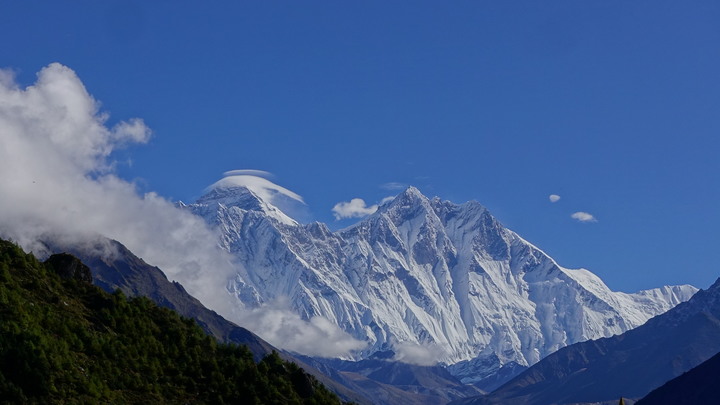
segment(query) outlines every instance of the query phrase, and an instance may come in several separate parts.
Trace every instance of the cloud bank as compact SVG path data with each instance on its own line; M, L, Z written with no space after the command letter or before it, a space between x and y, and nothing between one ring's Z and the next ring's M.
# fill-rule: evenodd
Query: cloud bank
M242 311L233 297L224 291L229 280L242 270L217 245L217 234L206 225L203 220L175 207L173 203L154 193L139 195L134 185L113 174L112 152L131 143L145 143L152 134L141 119L129 119L108 129L106 122L108 118L72 70L54 62L40 71L35 84L23 89L16 83L11 72L0 70L0 222L0 236L13 239L26 249L42 255L43 241L74 245L95 240L99 235L119 241L147 262L160 268L172 279L179 281L190 293L227 318L238 322L255 317L266 319L269 324L292 324L299 338L288 342L290 337L276 333L271 326L266 330L248 325L257 334L278 336L271 342L284 348L287 344L317 355L327 352L336 356L343 347L352 348L347 333L324 324L322 320L303 321L294 314L275 307L247 313ZM253 180L249 186L301 200L299 196L264 179L267 183ZM232 181L244 181L252 173L241 173Z
M570 217L580 222L597 222L597 220L592 214L585 212L576 212L570 215L572 216Z
M79 79L70 68L54 63L41 70L34 85L22 89L6 76L0 87L0 201L0 235L15 240L27 249L43 254L40 240L52 240L58 243L72 244L101 235L120 241L145 260L164 269L170 277L180 280L193 295L204 297L207 304L226 314L230 309L230 303L209 292L210 286L199 275L199 268L217 268L219 273L228 276L233 272L227 256L218 251L211 239L203 240L214 235L198 218L175 209L173 204L153 193L139 196L134 185L114 176L109 157L113 150L129 144L147 142L151 132L140 119L125 120L110 128L105 125L108 115L99 111L98 104L88 93Z
M549 196L549 201L553 203L558 202L561 198L562 197L556 194L552 194L550 195Z

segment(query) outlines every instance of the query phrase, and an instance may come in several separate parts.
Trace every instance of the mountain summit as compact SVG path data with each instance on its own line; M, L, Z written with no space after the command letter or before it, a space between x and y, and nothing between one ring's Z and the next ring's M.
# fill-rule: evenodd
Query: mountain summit
M224 210L241 210L246 211L259 212L272 219L280 223L287 225L298 225L297 221L291 218L270 202L269 199L261 197L260 193L245 186L231 185L230 186L216 187L211 188L208 192L199 199L196 204L204 206L208 210L218 213Z
M187 208L221 231L221 246L237 257L247 271L240 272L231 290L241 306L251 307L286 298L292 310L304 318L322 317L369 345L353 357L366 358L377 352L392 352L397 360L418 364L455 364L449 369L469 383L490 375L507 366L523 368L572 343L622 333L690 298L698 290L688 285L661 288L630 294L611 291L597 276L584 269L572 270L561 267L549 256L505 227L476 201L459 205L436 198L430 199L411 186L367 218L348 228L332 233L324 223L302 224L290 220L278 208L251 197L253 192L243 187L214 189Z

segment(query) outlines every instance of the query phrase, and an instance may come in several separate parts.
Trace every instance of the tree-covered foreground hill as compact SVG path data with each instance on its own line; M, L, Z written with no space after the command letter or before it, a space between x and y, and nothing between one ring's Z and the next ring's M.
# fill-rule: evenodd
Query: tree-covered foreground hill
M159 307L146 298L127 298L120 292L109 294L92 285L89 269L71 255L55 255L43 263L10 242L0 240L0 401L16 403L143 403L340 404L339 399L293 363L283 362L275 352L256 364L246 347L219 343L202 331L193 320L182 318L171 310Z

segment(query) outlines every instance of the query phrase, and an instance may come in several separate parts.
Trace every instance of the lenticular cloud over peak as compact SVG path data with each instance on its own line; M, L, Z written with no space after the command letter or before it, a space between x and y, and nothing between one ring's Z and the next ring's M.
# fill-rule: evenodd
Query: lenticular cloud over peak
M274 183L267 179L267 177L272 177L271 173L264 171L263 170L234 170L225 172L222 179L208 187L207 191L219 188L238 187L246 187L265 201L272 203L276 196L281 195L304 204L304 200L300 195Z
M227 177L230 176L239 176L244 175L260 177L267 179L273 178L275 176L271 173L263 170L249 169L239 169L237 170L233 170L223 173L223 176Z

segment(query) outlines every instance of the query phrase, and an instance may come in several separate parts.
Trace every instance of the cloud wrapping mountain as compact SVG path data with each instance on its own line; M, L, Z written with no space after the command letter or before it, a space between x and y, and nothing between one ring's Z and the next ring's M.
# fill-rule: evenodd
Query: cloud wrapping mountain
M229 280L244 271L241 264L233 262L233 258L217 246L217 235L200 219L154 193L139 195L135 185L116 176L113 170L112 152L126 145L147 142L151 132L139 118L123 121L111 127L106 126L108 115L99 110L99 104L87 91L75 72L55 62L40 71L34 84L25 88L18 86L10 72L0 70L0 207L0 236L13 239L27 249L43 255L43 241L53 240L64 246L93 245L97 234L120 241L144 260L163 269L169 277L182 283L188 291L208 306L234 322L262 319L269 325L290 325L297 335L290 347L315 355L339 356L360 344L335 326L319 321L307 321L280 307L257 308L252 312L246 312L235 304L225 289ZM251 173L235 173L234 179L269 198L275 193L299 201L301 197ZM113 255L109 247L105 255Z
M229 256L217 250L212 241L215 235L205 224L154 193L139 196L134 185L119 178L113 172L112 151L131 143L143 143L149 139L150 131L139 118L123 121L110 128L105 125L109 115L98 110L99 103L93 99L71 69L56 63L41 70L35 84L24 89L6 78L0 85L0 173L0 233L37 252L43 249L37 242L51 237L79 243L98 234L121 241L142 257L167 271L170 276L181 280L194 295L216 298L206 303L226 314L234 310L223 297L211 292L218 289L206 276L199 276L203 268L217 268L218 280L236 272Z

